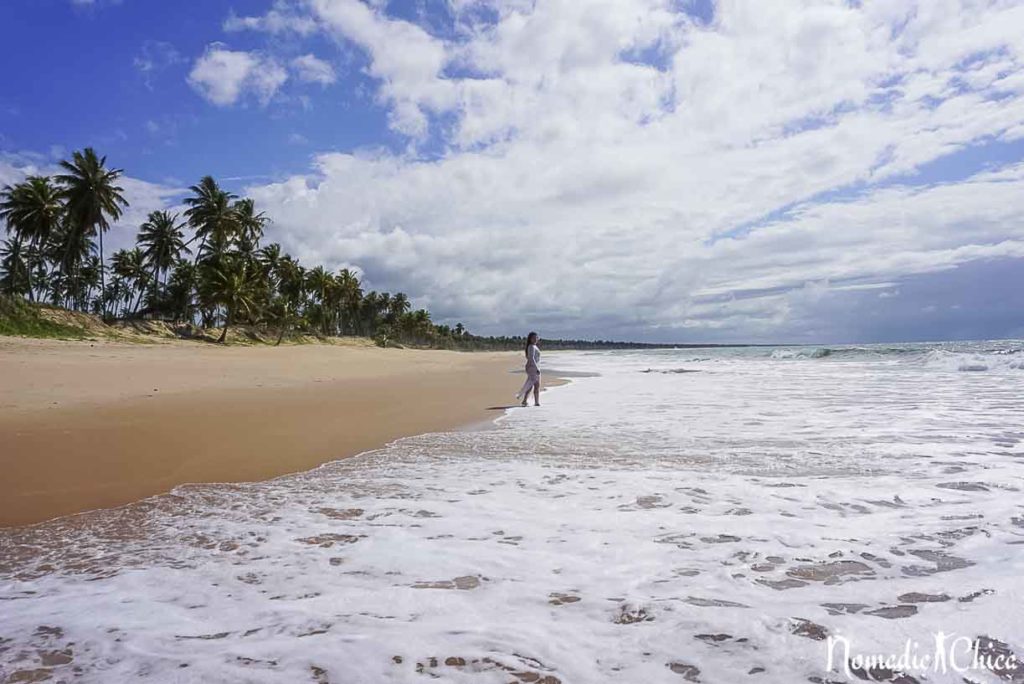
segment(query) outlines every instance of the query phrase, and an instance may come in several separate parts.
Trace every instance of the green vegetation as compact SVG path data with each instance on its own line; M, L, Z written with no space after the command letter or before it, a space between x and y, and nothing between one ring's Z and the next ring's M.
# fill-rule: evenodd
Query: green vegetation
M19 298L0 295L0 335L21 336L39 338L82 339L84 335L82 329L50 321L41 315L39 307L30 304Z
M135 248L118 250L105 259L102 236L129 205L117 183L123 170L108 168L106 160L89 147L61 163L62 173L53 177L34 176L0 191L0 219L5 220L8 236L0 246L0 295L7 296L0 312L0 334L44 336L82 336L81 331L47 320L31 302L99 316L104 321L160 321L174 325L223 329L217 341L223 343L233 325L270 332L278 344L288 335L357 336L371 338L382 346L408 345L452 349L522 349L523 337L483 337L470 334L461 323L455 326L433 324L428 310L413 310L406 293L365 292L357 275L347 268L334 273L321 266L305 267L275 244L261 244L269 220L249 198L240 198L221 188L211 176L191 187L182 215L156 210L139 226ZM546 339L545 348L617 348L655 345Z

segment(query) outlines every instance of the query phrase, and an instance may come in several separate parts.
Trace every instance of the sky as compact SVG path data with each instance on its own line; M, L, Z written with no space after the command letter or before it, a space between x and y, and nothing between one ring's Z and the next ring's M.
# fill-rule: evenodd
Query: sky
M69 152L91 145L124 171L131 209L105 240L115 247L129 245L148 211L179 207L188 186L209 173L234 192L250 196L275 220L266 235L304 263L358 269L367 289L404 291L439 322L464 322L473 332L677 342L856 342L1024 337L1024 3L1019 0L795 0L779 3L724 0L7 0L0 4L0 61L8 65L0 93L0 184L51 170Z

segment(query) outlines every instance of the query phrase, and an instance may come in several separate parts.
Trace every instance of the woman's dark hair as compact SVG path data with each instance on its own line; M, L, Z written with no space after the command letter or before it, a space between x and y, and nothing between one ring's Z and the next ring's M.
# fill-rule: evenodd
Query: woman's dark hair
M524 352L529 359L529 346L534 343L538 337L538 333L532 331L527 335Z

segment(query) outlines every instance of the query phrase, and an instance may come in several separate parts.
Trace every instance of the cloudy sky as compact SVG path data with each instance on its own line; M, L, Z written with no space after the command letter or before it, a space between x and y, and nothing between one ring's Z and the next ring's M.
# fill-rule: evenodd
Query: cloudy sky
M0 7L0 61L8 65L0 95L0 183L49 168L70 150L92 144L128 173L134 211L110 236L115 245L129 243L144 212L180 203L182 189L207 173L253 198L276 220L268 235L305 262L359 267L369 288L406 291L439 320L464 321L471 330L662 341L847 341L1024 336L1024 1L861 0L760 2L751 0L214 0L157 3L144 0L5 0Z

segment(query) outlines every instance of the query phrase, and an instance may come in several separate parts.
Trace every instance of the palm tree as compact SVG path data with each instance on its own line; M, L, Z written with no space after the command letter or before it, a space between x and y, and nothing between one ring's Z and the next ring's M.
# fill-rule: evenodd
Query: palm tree
M56 305L62 301L67 305L74 306L79 304L72 293L79 290L83 266L95 248L95 243L87 233L76 229L64 220L51 237L49 248L60 277L52 279L50 285L51 300Z
M189 207L184 213L189 224L195 231L195 239L200 239L200 246L196 253L196 263L201 258L208 242L213 241L223 248L237 232L237 213L231 205L236 196L221 189L212 177L206 176L196 185L189 187L194 196L185 199L185 204Z
M125 303L130 304L133 296L138 292L135 304L131 307L130 312L133 316L137 310L149 281L149 273L146 267L143 251L137 247L130 250L118 250L112 257L112 267L115 273L128 287Z
M191 253L184 241L183 224L178 222L178 216L165 211L155 211L149 214L146 222L141 225L137 240L138 244L144 248L143 254L144 262L152 271L154 292L159 284L166 284L167 272L183 253ZM163 281L159 278L163 274Z
M59 227L64 209L57 190L47 177L32 176L13 186L5 186L0 193L0 217L6 221L8 229L21 244L30 248L37 248L49 241ZM28 293L30 300L34 299L31 277L31 268L26 273Z
M307 273L307 286L309 291L313 296L314 305L313 310L314 316L319 322L322 334L329 335L330 316L329 311L335 287L335 281L331 274L322 266L317 266Z
M351 329L351 323L357 316L361 299L363 295L358 277L350 269L346 268L340 271L335 280L339 298L338 307L343 314L341 322L342 332L354 332L350 329L345 331L346 326Z
M31 290L30 270L25 248L20 236L14 236L5 241L0 248L0 292L10 296L21 295Z
M194 293L197 288L198 279L196 266L191 262L179 259L174 265L167 288L168 300L168 305L175 321L185 321L192 322L194 314Z
M264 228L270 223L270 219L262 212L258 213L255 210L254 200L247 198L243 198L234 203L232 207L234 212L240 246L244 252L251 252L255 250L263 236Z
M266 320L272 327L276 327L278 331L278 336L275 343L275 347L280 345L286 333L294 326L298 319L297 315L289 302L284 297L277 297L272 300L267 308L266 315Z
M201 284L206 300L225 307L225 323L223 331L217 342L224 343L229 329L240 311L250 316L255 308L253 293L258 283L259 274L249 267L243 259L236 257L227 257L219 264L210 266L204 270Z
M92 148L73 152L72 161L63 160L60 165L67 173L56 176L56 182L61 188L61 197L65 203L68 221L73 230L90 237L98 234L100 257L100 290L105 290L103 235L110 227L110 222L118 220L129 203L122 194L122 188L114 183L124 172L120 169L106 169L106 157L98 157Z
M411 310L411 305L406 294L401 292L399 292L391 297L390 306L390 312L395 318L399 318Z

